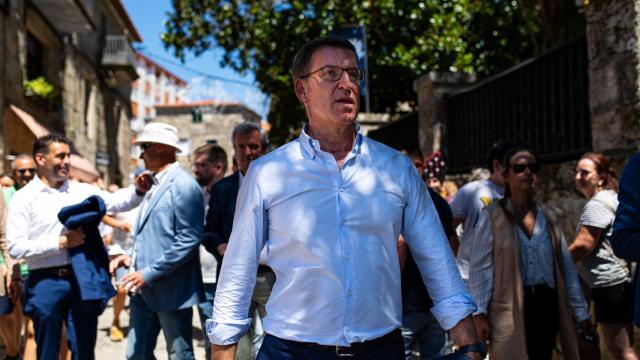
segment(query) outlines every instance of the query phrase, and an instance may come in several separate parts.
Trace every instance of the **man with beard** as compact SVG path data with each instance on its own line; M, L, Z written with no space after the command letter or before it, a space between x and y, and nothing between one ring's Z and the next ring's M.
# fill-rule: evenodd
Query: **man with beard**
M58 359L63 321L67 327L67 335L74 357L80 359L93 359L97 332L97 321L101 306L96 300L86 301L82 300L68 250L83 244L85 235L82 229L68 231L58 219L58 213L63 207L80 203L93 194L103 198L108 211L125 211L138 205L151 185L151 179L147 177L136 177L135 185L112 194L91 185L69 181L70 159L70 142L61 135L47 135L34 141L33 153L38 175L14 195L9 208L7 223L7 236L10 255L16 259L26 259L29 264L29 271L24 290L24 313L32 318L35 328L38 359Z
M232 141L238 166L238 171L220 181L213 186L207 216L207 221L204 232L203 244L216 258L218 262L218 275L223 261L233 224L238 192L251 163L256 159L264 154L267 146L266 138L262 135L260 127L254 123L246 122L236 126L232 133ZM268 266L260 265L257 270L257 275L254 289L251 298L251 305L249 311L249 316L253 316L256 308L261 318L266 315L266 304L276 277ZM258 347L262 340L262 336L256 335L254 326L249 332L250 337L243 337L238 354L240 359L252 359L253 355L252 343Z
M204 198L204 210L203 215L207 213L211 196L211 189L213 185L223 178L227 168L227 155L223 148L217 145L211 144L207 144L199 147L194 151L193 173L202 190ZM212 316L213 302L215 294L217 271L217 262L214 256L206 250L204 246L200 246L199 253L205 297L206 300L197 305L198 311L203 329L204 329L206 320ZM205 336L205 345L206 359L211 359L210 349L211 345Z

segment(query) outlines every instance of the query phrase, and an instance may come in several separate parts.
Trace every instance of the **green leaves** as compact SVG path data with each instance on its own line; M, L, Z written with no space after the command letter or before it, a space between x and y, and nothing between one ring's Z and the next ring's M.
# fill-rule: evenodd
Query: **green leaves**
M180 59L188 52L198 55L216 45L224 49L225 53L222 64L241 72L254 71L259 88L273 98L268 120L273 124L272 137L276 142L283 142L293 135L305 120L304 113L295 96L289 68L294 55L298 48L310 39L328 34L334 28L346 25L366 25L368 40L369 78L372 112L395 112L399 102L409 102L414 105L416 96L412 89L413 80L430 71L444 70L475 73L482 77L502 70L533 55L543 41L539 15L541 3L559 1L571 4L571 0L355 0L294 1L274 0L173 0L173 11L168 13L165 29L161 37L167 48L171 48Z

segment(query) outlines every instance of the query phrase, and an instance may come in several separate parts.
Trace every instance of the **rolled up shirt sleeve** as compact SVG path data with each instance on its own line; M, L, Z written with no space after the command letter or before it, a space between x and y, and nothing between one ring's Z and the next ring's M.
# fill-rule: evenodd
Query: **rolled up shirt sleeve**
M407 187L408 191L405 206L402 233L410 249L434 304L431 311L443 329L448 330L452 328L467 316L475 312L477 308L475 303L460 275L456 262L431 198L424 183L416 171L408 171ZM413 165L407 161L409 166Z
M252 294L255 283L259 259L266 240L266 213L257 178L259 173L252 165L243 181L238 195L233 228L225 254L217 286L212 319L208 320L206 324L207 335L212 344L225 345L237 343L242 335L247 331L251 322L249 315L249 308Z

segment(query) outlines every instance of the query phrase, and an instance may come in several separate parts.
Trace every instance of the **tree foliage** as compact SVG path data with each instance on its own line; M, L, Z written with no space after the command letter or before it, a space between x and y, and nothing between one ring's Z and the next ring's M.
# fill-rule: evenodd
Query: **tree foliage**
M362 25L366 27L368 41L369 85L373 112L396 112L401 101L415 106L416 95L413 90L413 81L426 72L443 70L475 73L482 77L504 69L530 56L545 47L542 15L545 2L571 4L563 8L576 13L572 0L514 0L510 1L496 0L335 0L313 1L258 0L252 1L230 0L173 0L173 9L168 15L162 39L168 48L172 48L178 57L184 59L185 53L190 52L199 55L216 45L222 47L225 53L221 63L240 72L253 71L259 87L272 98L269 119L273 126L271 137L277 142L282 142L291 137L304 121L304 113L294 94L290 66L296 50L309 39L329 34L332 29L347 25Z

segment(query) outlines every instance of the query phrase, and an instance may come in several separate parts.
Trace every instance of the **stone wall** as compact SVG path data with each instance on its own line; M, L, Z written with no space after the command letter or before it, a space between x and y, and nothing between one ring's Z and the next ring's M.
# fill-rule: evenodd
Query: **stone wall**
M228 168L227 175L231 170L232 159L234 152L231 140L231 135L235 126L248 120L240 113L221 114L219 113L205 113L203 114L201 123L193 123L191 114L189 112L181 114L158 114L154 120L171 124L178 128L180 139L189 139L191 142L191 153L196 148L207 143L209 141L214 141L226 151L228 159ZM190 170L193 159L191 154L180 154L179 159L180 163L186 168Z
M414 83L414 90L418 95L419 127L419 141L420 149L424 155L434 152L442 150L442 141L446 131L446 104L444 98L448 94L468 86L475 80L475 76L468 74L445 72L431 72L417 79Z
M639 73L640 45L638 41L640 34L640 5L639 1L619 0L589 1L586 6L588 50L589 56L589 76L591 119L593 138L593 148L598 151L613 153L623 152L629 154L636 150L640 141L640 78Z

